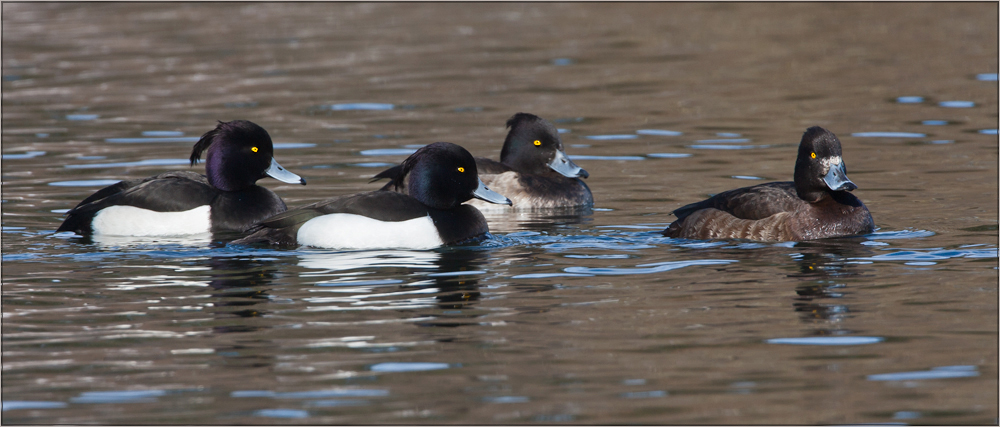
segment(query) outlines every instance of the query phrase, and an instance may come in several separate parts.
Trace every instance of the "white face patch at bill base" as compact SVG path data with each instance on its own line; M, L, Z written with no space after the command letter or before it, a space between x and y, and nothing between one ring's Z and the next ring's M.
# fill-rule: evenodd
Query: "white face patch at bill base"
M823 167L823 171L828 171L831 167L839 165L842 163L842 156L832 156L821 159L820 163Z
M102 209L95 216L92 223L93 234L116 236L172 236L206 233L211 232L210 205L205 205L187 211L173 212L160 212L124 205L118 205Z
M311 219L300 227L297 234L297 242L302 245L321 248L340 249L375 249L388 248L411 249L428 249L438 247L444 244L430 216L421 217L403 221L381 221L355 214L336 213L325 215Z

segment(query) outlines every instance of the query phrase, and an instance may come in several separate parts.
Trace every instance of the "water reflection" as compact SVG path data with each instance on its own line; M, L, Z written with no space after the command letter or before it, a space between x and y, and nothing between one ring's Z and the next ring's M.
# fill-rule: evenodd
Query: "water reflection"
M442 252L442 256L438 263L438 272L429 275L434 281L440 293L436 297L437 301L436 308L443 310L451 310L444 316L453 320L444 322L437 321L421 323L420 326L459 326L454 320L471 317L454 310L467 309L477 304L481 296L479 289L479 277L485 273L484 268L488 258L488 252L456 249Z
M74 235L74 239L83 244L92 243L100 248L109 250L132 249L140 249L173 246L179 246L189 248L194 248L207 249L213 246L212 233L201 233L199 234L172 236L114 236L97 234L88 236L80 236Z
M864 276L859 264L853 263L851 259L871 254L872 250L867 246L860 244L867 239L863 237L853 237L807 242L799 242L795 247L800 251L792 256L800 270L787 276L805 281L795 288L797 296L793 305L795 311L800 314L802 322L815 323L819 326L812 334L819 336L828 335L842 335L850 332L835 326L849 316L850 310L846 304L831 302L838 300L844 296L846 285L842 280L846 278Z
M491 234L504 233L511 233L525 231L544 233L549 233L580 228L594 221L592 217L594 210L588 207L580 207L576 208L555 208L535 211L506 209L481 209L488 223Z
M273 262L250 258L234 257L213 257L209 262L211 269L211 280L208 285L215 291L211 294L215 315L221 318L233 316L243 318L259 317L267 314L262 305L270 300L270 285L279 274ZM217 333L248 332L259 330L260 327L244 325L214 326L213 331Z
M323 311L432 310L418 317L425 321L417 323L422 326L455 326L464 322L456 320L469 317L461 311L476 304L480 297L478 278L487 273L482 269L488 258L488 252L459 247L440 249L436 251L405 251L399 250L336 252L309 252L299 254L299 265L313 271L302 272L301 276L310 278L316 288L309 291L320 295L304 298L309 304L306 311Z

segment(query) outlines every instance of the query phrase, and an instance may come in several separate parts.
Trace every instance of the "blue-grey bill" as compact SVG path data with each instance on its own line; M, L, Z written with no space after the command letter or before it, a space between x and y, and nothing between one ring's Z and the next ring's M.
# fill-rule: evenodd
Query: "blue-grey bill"
M571 161L565 153L561 150L557 150L553 160L549 163L549 167L560 174L569 178L587 178L589 173Z
M304 179L297 175L288 171L281 166L272 158L270 166L265 172L268 176L286 183L307 185Z
M473 193L474 197L491 203L498 204L512 205L512 202L506 197L487 188L482 180L478 180L478 185L476 189Z
M823 178L827 186L833 191L851 191L858 188L854 183L847 178L845 165L844 162L840 162L839 164L832 166L827 174Z

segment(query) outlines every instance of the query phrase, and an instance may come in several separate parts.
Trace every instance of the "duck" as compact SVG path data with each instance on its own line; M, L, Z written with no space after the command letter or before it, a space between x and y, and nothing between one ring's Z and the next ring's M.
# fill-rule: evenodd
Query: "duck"
M205 175L189 171L172 171L141 179L124 180L95 192L66 213L66 217L56 232L73 232L82 236L102 235L113 236L177 236L226 232L242 232L259 221L285 211L287 207L283 200L269 189L256 185L259 179L269 176L282 182L305 185L307 181L285 169L273 158L273 143L267 131L255 123L243 119L226 122L219 121L215 128L207 132L194 144L189 160L192 167L206 154Z
M264 220L248 231L249 235L232 243L245 245L260 244L302 246L333 249L427 249L466 242L485 237L489 231L485 217L477 208L463 203L474 197L492 203L510 205L509 199L491 190L479 179L475 159L465 148L449 142L436 142L420 148L398 166L378 173L373 180L389 178L389 182L379 190L336 197L286 211Z
M840 140L832 132L815 125L805 131L799 144L793 182L774 182L730 190L715 195L705 200L680 207L671 213L677 217L662 233L668 237L690 239L741 239L770 242L799 241L868 234L874 231L874 221L866 205L851 192L859 187L847 177Z
M552 208L590 208L594 203L591 191L583 179L589 177L589 173L568 158L557 130L552 123L536 115L520 112L512 116L505 124L509 130L501 150L499 162L483 157L477 157L476 162L482 180L488 187L512 200L512 208L519 210L532 210ZM488 207L474 199L470 204L482 209Z

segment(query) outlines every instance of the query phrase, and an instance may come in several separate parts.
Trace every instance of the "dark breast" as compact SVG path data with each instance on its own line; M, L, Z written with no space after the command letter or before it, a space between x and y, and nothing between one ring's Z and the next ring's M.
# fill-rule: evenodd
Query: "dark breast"
M474 207L467 205L461 205L453 209L445 210L429 209L430 215L441 237L442 241L446 244L453 244L483 236L489 231L486 219L480 211Z
M231 192L220 191L216 198L211 202L211 220L213 232L221 232L234 231L241 232L255 225L261 221L283 212L287 209L285 204L276 194L265 188L256 185L246 190Z

